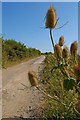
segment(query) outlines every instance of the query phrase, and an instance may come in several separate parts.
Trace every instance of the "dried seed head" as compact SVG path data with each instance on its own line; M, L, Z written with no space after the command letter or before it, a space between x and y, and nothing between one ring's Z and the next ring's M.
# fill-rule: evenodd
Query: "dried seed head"
M57 58L62 58L62 49L59 44L56 44L54 48L54 53Z
M72 43L70 47L70 51L71 55L76 55L78 51L78 46L77 41L76 41Z
M75 75L76 75L77 81L78 83L80 80L80 65L76 64L77 65L73 65L75 66L73 67Z
M29 71L28 74L29 79L31 86L39 87L38 86L38 80L36 75L34 71Z
M59 39L59 45L62 46L63 46L64 42L64 37L62 35Z
M63 49L62 53L63 57L64 58L68 58L69 56L69 51L68 47L65 46Z
M55 28L56 22L56 13L55 9L51 6L48 10L46 16L46 20L45 24L46 28L51 28L49 29Z

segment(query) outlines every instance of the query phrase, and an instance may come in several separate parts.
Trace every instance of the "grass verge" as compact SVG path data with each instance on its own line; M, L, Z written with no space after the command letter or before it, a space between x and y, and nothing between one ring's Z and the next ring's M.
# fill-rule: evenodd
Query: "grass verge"
M27 57L23 59L18 59L11 61L9 60L5 62L2 66L4 68L6 68L14 66L23 62L26 62L37 57L40 57L38 56L33 56L35 57L31 56L33 57L28 57L27 59Z
M75 107L77 102L80 101L80 98L78 93L77 93L75 88L74 87L72 91L71 88L69 91L65 90L63 86L63 82L66 77L64 76L63 75L60 69L58 69L54 66L56 66L56 60L54 56L52 55L47 55L45 60L44 63L44 70L42 71L40 77L41 75L41 83L45 84L44 85L44 88L47 94L48 94L54 98L58 99L60 102L55 101L54 99L49 99L51 98L46 97L46 101L44 105L43 112L42 110L41 118L48 120L49 119L53 120L56 119L61 119L61 120L63 119L68 120L68 119L72 120L76 119L80 119L80 115L78 111L76 111ZM69 62L70 64L69 68L68 70L71 78L75 78L74 73L72 70L72 67L74 63L72 59L71 58ZM60 103L64 103L66 105L64 105ZM56 69L53 69L54 68ZM80 107L79 108L80 110Z

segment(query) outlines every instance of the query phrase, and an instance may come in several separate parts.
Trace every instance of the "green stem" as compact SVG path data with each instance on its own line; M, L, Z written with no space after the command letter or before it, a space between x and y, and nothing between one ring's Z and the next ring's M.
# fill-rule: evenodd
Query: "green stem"
M65 106L67 105L56 98L54 98L50 95L48 94L38 87L35 87L45 95L50 98L58 102L59 103L60 103Z
M54 51L54 41L52 35L52 30L50 28L50 35L53 48Z

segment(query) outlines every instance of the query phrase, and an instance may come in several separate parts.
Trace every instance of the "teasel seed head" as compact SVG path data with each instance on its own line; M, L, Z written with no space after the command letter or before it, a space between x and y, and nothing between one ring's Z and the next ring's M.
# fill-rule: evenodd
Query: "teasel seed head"
M62 46L63 46L64 42L64 37L62 35L59 39L59 45Z
M62 53L63 57L63 58L68 59L69 55L69 50L67 46L66 45L63 49Z
M76 41L72 43L70 47L70 51L71 55L76 55L78 51L78 46L77 41Z
M56 25L56 11L55 10L51 5L47 12L46 16L46 20L45 24L46 28L54 29Z
M58 58L62 58L62 49L59 44L56 44L54 48L54 55Z
M75 64L73 68L74 69L74 73L77 79L77 83L78 82L80 81L80 65L79 64Z
M38 88L38 80L36 75L34 71L29 71L28 74L28 76L31 86L36 86L34 87Z

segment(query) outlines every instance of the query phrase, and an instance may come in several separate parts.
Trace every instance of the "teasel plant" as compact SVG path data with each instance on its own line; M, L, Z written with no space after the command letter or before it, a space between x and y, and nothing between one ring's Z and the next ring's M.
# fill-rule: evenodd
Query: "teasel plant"
M67 105L63 102L62 102L58 96L52 96L48 93L47 93L45 89L41 88L40 87L38 81L38 79L35 72L33 71L29 71L28 74L29 81L32 87L34 87L38 90L43 94L53 101L54 102L55 101L64 106L64 109L67 109ZM74 111L79 115L80 115L80 110L78 106L80 106L80 102L79 101L75 103L75 105L74 104L74 97L73 95L73 101L71 101L71 102L68 109L71 109L71 105L72 106L74 105ZM72 94L74 95L74 93ZM71 79L70 78L70 80L71 80Z
M63 50L62 50L63 62L68 65L69 57L69 50L67 46L64 46Z
M68 65L69 53L68 49L69 48L65 47L62 49L61 45L62 47L64 43L64 38L62 35L59 40L59 43L54 46L54 55L56 58L57 62L57 66L56 66L52 69L51 70L52 73L53 69L56 69L54 68L59 69L60 69L60 70L62 73L64 75L69 78L70 78L70 76L67 70Z
M43 90L45 89L39 87L38 80L38 79L34 71L29 71L28 74L29 81L32 87L36 87L37 89L38 90L52 100L57 102L63 105L64 106L66 106L66 104L61 101L60 102L60 98L59 100L57 96L52 97L50 94L49 94L45 92L47 90Z
M59 29L65 26L68 22L68 21L63 25L60 27L56 28L57 24L58 24L59 18L57 18L56 11L53 6L49 6L51 7L49 8L46 15L45 28L49 28L50 30L50 36L53 48L54 51L55 42L54 44L54 42L52 34L52 30L57 29Z
M80 65L79 64L75 64L73 68L74 74L76 76L72 77L71 77L67 68L69 68L66 66L69 65L68 61L70 56L68 47L65 46L62 51L62 57L65 61L65 63L59 67L59 64L57 68L60 69L60 70L64 77L64 80L60 82L62 82L61 86L62 84L62 88L63 90L63 86L66 91L73 90L72 95L73 93L73 102L72 100L69 106L69 108L70 110L72 105L73 107L73 108L76 114L79 115L80 115ZM77 102L76 100L75 102L76 94L77 92L78 94ZM71 67L69 67L70 71L71 69ZM60 51L59 49L58 53L59 55L59 51ZM64 91L63 94L64 96ZM75 50L77 50L76 48Z
M63 26L62 26L58 28L56 28L57 24L59 20L59 17L57 20L56 9L55 11L54 7L50 6L50 7L47 12L46 17L45 27L49 29L50 29L50 36L54 52L54 54L56 58L58 64L56 65L58 66L53 66L55 67L51 69L51 74L53 70L56 69L60 69L61 72L64 77L63 86L65 90L70 91L68 90L73 90L73 101L72 100L69 106L69 110L71 106L74 105L74 109L77 114L78 112L78 115L80 115L80 111L79 113L80 109L78 108L78 104L80 107L80 100L79 102L75 104L74 102L75 100L74 101L75 97L75 91L74 88L75 90L76 86L80 84L80 78L77 77L76 79L71 76L67 68L68 68L67 66L69 65L68 61L70 56L69 51L67 47L65 47L62 49L63 44L64 46L64 38L62 35L59 39L58 45L57 43L56 45L53 39L52 32L52 30L63 28L62 27L68 23L67 21ZM77 58L78 48L77 43L76 41L72 43L70 49L71 57L72 55L76 64L77 62ZM79 81L76 85L76 80ZM74 69L75 73L76 73L76 71L78 70ZM80 67L79 65L78 69ZM79 91L78 92L79 94Z
M59 39L59 45L62 46L64 45L64 37L62 35Z
M54 7L50 6L50 7L47 12L46 16L45 27L50 29L50 36L53 48L54 52L55 57L56 55L58 67L62 62L62 58L63 60L62 55L62 48L61 47L63 46L64 42L64 38L62 35L59 39L59 43L55 45L52 34L52 30L57 29L59 29L66 25L68 22L68 21L62 26L58 28L56 28L57 24L59 20L59 17L57 20L56 9L55 11ZM69 76L66 69L65 70L65 66L64 69L65 74L67 74L68 78ZM53 69L50 71L53 71L54 67Z
M56 58L58 65L60 65L62 60L62 49L60 45L58 44L57 43L54 47L54 54Z
M71 55L72 56L74 61L76 62L74 63L77 63L77 59L78 51L78 45L77 41L76 41L72 43L70 47L70 51Z
M75 64L73 67L74 73L76 77L76 79L77 85L75 86L76 90L76 91L78 94L78 100L75 105L74 109L76 113L80 115L80 64Z
M45 24L46 28L49 28L50 30L50 35L52 43L53 49L54 47L54 41L52 35L52 29L54 29L55 28L57 23L56 18L56 11L55 10L51 5L47 12L46 16L46 20Z
M80 65L79 64L75 64L73 68L75 76L76 76L77 84L80 88Z

